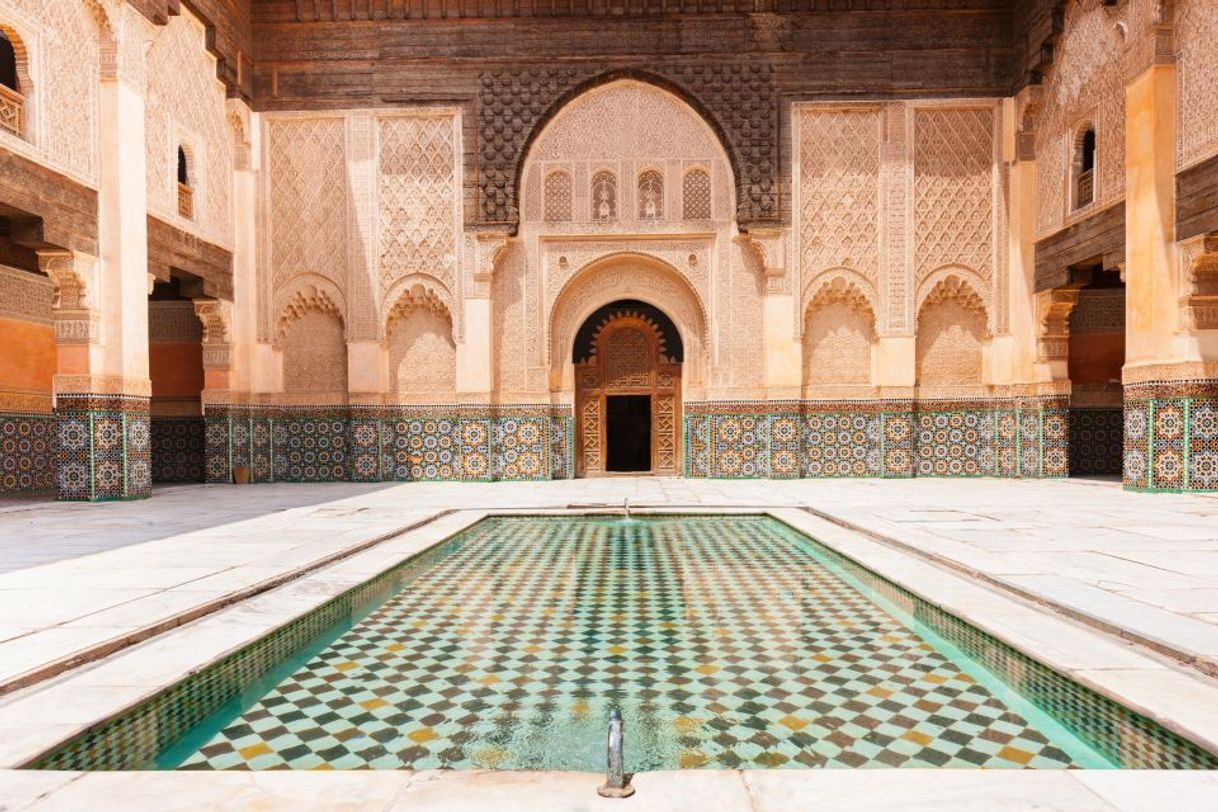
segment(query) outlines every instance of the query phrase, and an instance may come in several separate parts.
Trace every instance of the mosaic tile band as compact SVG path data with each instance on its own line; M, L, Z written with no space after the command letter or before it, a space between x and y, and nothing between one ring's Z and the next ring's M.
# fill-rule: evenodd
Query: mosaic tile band
M448 767L599 769L603 763L604 718L610 703L622 707L630 733L627 769L714 767L1046 767L1215 768L1218 759L1147 719L1073 682L770 518L702 516L616 520L518 517L487 520L326 605L40 758L30 766L57 769L140 769L154 766L202 769Z
M568 478L573 474L573 417L550 407L487 410L468 407L428 408L405 407L335 411L322 409L208 410L206 421L206 481L231 482L235 466L249 466L253 482L288 481L322 481L535 480Z
M55 470L55 440L56 420L53 415L41 414L0 414L0 494L9 493L51 491L56 487Z
M59 395L57 402L57 423L56 478L59 499L67 501L98 501L145 498L152 494L152 436L148 398L110 395Z
M1069 410L1058 401L1003 407L968 404L950 405L875 404L864 410L857 404L818 405L815 411L801 404L751 411L748 404L690 404L685 416L686 476L696 477L735 478L927 477L1063 477L1069 474Z
M1126 488L1156 492L1218 492L1218 383L1193 382L1180 384L1153 384L1130 388L1124 411L1124 446L1123 479Z

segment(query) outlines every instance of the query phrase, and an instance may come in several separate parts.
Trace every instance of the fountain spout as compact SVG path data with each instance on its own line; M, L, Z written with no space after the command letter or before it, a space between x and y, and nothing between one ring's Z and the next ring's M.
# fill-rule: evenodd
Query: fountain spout
M626 798L634 794L635 789L629 782L629 776L625 775L623 751L623 722L619 708L610 709L607 754L607 766L606 783L596 791L603 797L612 798Z

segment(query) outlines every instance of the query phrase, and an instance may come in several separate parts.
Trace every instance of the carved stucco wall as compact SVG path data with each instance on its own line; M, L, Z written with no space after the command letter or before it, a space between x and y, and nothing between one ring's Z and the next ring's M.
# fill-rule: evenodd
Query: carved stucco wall
M232 142L225 107L225 87L216 77L215 58L206 51L204 25L186 11L156 30L148 55L148 83L145 112L148 211L175 226L225 247L232 248L232 215L230 187L233 168ZM187 155L195 211L192 218L181 217L178 206L177 169L179 145Z
M329 402L345 398L347 391L347 350L344 338L343 323L335 313L318 310L308 310L285 326L280 342L283 353L283 380L284 392L290 395L303 395L308 402Z
M460 336L460 163L460 124L457 112L447 107L410 110L267 114L264 120L262 210L260 340L271 341L272 326L285 306L303 284L333 287L350 341L382 340L391 310L407 290L420 283L442 302L455 321L455 335Z
M90 186L98 184L98 132L100 68L98 23L83 0L0 0L0 22L17 33L22 39L29 57L29 71L33 86L28 110L32 117L33 141L28 141L0 131L0 144L52 167Z
M524 69L503 69L482 73L478 109L479 148L477 158L480 221L513 224L518 221L517 177L527 186L523 172L517 172L537 128L556 112L565 97L583 87L610 80L622 72L599 75L589 66L537 66ZM715 119L737 160L738 213L742 222L773 221L779 219L777 101L771 65L714 64L655 67L654 71L629 72L652 75L701 103Z
M733 182L730 163L717 136L695 110L670 92L644 82L626 78L591 89L565 106L535 139L523 168L524 192L520 235L499 263L494 284L498 388L508 397L537 398L555 384L549 374L562 349L547 346L546 328L554 332L555 304L580 273L595 265L614 275L648 260L679 276L692 292L701 323L715 325L710 334L695 339L715 343L714 370L698 370L698 385L758 393L765 367L762 353L760 271L748 253L731 240L735 234ZM685 192L699 185L685 183L690 172L705 172L709 178L710 217L686 221ZM597 219L593 204L593 178L608 171L617 181L613 218ZM655 218L642 217L639 180L653 172L662 180L661 204ZM566 210L565 184L544 182L558 171L570 178L570 219L556 220L553 212ZM580 296L602 295L614 298L614 291L581 280ZM551 218L546 217L545 189L563 196L563 206L550 206ZM660 295L654 303L667 311L675 306ZM644 273L631 280L636 286L654 277ZM657 285L676 284L661 274L654 276Z
M793 114L798 278L801 292L798 319L801 331L810 325L806 317L812 302L830 286L850 285L874 315L877 335L913 335L916 310L937 282L950 275L967 277L994 317L986 332L1003 332L1006 328L1005 242L1007 225L997 150L1001 120L998 106L990 101L961 100L937 102L898 102L873 105L798 104Z
M804 385L829 384L869 384L871 380L871 358L874 339L874 316L861 297L822 297L813 302L808 311L804 335Z
M1127 23L1127 3L1107 7L1099 0L1070 0L1066 7L1064 29L1054 48L1054 60L1043 83L1042 107L1036 129L1037 193L1036 237L1040 239L1125 198L1125 40L1120 26ZM1077 133L1086 122L1094 125L1096 133L1096 165L1094 203L1073 209L1069 186Z
M1177 48L1178 114L1178 143L1177 160L1179 168L1185 168L1218 154L1218 56L1214 53L1218 40L1218 10L1212 0L1177 0L1175 15L1175 31Z

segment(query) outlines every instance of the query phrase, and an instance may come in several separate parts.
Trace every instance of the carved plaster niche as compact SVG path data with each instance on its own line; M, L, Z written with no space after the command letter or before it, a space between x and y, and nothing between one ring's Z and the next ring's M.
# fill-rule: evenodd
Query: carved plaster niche
M475 242L476 247L473 277L474 286L469 296L473 298L490 298L495 268L504 255L512 239L507 231L481 231L476 233Z
M1038 319L1037 349L1039 362L1064 361L1069 356L1069 319L1079 300L1081 284L1041 292L1036 295Z
M227 99L225 103L226 111L226 118L230 128L233 142L234 169L238 171L248 171L251 166L250 110L247 105L239 99Z
M41 271L49 277L55 287L52 308L55 329L56 343L63 345L79 345L96 344L100 341L99 314L93 309L89 294L95 280L96 259L77 251L38 252L38 263Z
M1043 101L1043 90L1041 85L1028 85L1016 96L1016 116L1019 122L1015 137L1015 161L1034 161L1036 156L1036 131Z
M790 291L789 279L787 274L786 245L787 240L785 230L776 228L754 228L735 237L736 241L746 249L752 251L762 269L768 293L786 293Z
M1196 237L1179 245L1179 258L1181 273L1181 305L1184 312L1184 323L1189 329L1208 330L1218 329L1218 233Z

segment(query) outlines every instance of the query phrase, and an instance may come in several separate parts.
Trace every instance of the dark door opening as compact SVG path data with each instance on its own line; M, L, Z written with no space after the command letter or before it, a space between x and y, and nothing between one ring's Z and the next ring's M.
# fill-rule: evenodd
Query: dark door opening
M648 472L652 469L651 450L651 396L630 395L626 396L606 396L606 470L613 472Z

